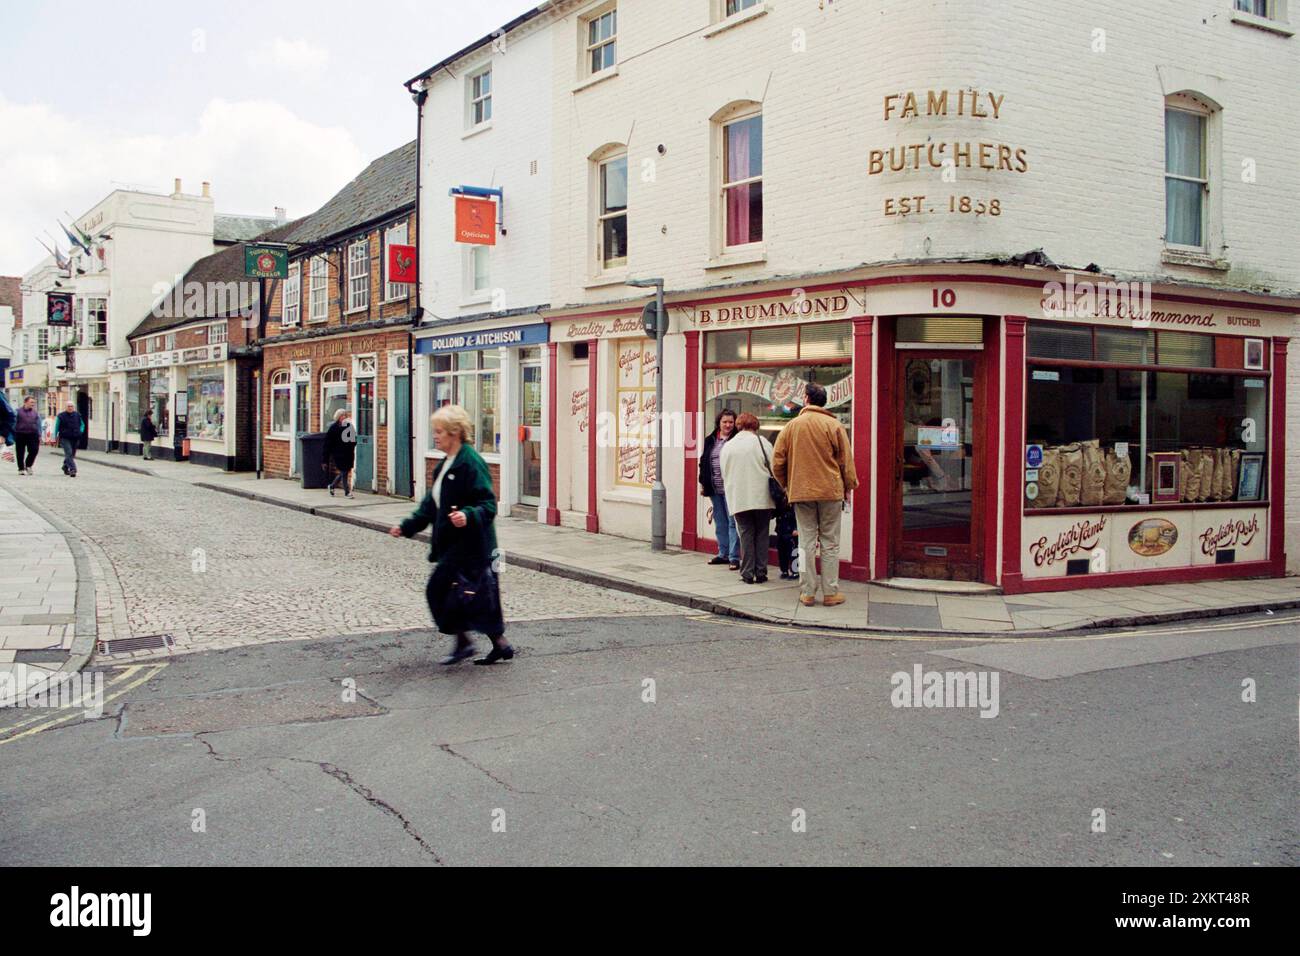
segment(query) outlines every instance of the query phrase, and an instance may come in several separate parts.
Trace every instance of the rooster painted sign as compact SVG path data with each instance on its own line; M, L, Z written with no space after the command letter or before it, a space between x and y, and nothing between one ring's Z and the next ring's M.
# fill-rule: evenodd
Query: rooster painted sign
M416 249L415 245L391 244L388 247L388 281L392 283L414 283L416 279Z

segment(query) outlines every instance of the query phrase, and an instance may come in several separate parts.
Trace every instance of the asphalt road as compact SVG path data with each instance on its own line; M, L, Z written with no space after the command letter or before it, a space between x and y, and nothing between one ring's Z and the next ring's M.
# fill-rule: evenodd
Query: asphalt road
M522 654L507 666L438 668L443 641L408 633L262 644L117 666L107 672L102 718L27 710L0 712L0 863L41 865L382 864L862 864L1295 865L1300 860L1296 789L1296 618L1279 616L1138 634L1012 642L867 640L808 635L708 618L664 615L523 622L510 629ZM902 707L891 674L969 670L997 682L996 717L981 717L979 707ZM1254 681L1256 701L1242 701L1244 680Z

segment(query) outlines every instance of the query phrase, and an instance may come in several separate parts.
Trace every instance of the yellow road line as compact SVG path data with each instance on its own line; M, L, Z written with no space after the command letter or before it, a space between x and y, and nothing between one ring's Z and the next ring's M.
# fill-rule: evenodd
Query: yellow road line
M121 672L104 683L106 688L120 682L122 679L129 678L144 665L133 665L126 668ZM16 723L4 729L6 731L12 731L36 722L48 719L48 714L42 714ZM79 702L74 702L72 706L79 706Z
M167 662L150 665L133 665L115 683L120 685L125 679L146 666L150 667L149 672L119 689L115 693L105 696L104 703L105 705L152 679L166 667ZM85 719L84 713L76 712L47 721L22 732L0 739L0 746L80 718ZM39 721L44 718L34 718Z

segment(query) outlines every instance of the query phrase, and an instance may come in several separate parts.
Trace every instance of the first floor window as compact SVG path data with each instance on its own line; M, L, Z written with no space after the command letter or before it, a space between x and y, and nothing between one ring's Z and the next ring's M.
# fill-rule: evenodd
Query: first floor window
M499 400L501 359L499 350L483 350L436 355L432 357L433 370L430 382L430 414L449 403L465 407L471 421L473 434L466 440L481 453L499 454L501 445ZM430 429L429 449L436 448Z
M723 192L725 245L729 247L761 242L763 238L763 194L762 171L763 133L761 116L753 116L724 125L723 131Z
M586 49L590 74L594 75L615 65L616 61L617 8L614 8L591 18L587 24L587 40Z
M492 118L492 73L489 69L469 78L470 111L469 124L472 127L485 123Z
M1206 157L1206 138L1207 118L1205 114L1177 108L1167 108L1165 115L1166 168L1166 240L1167 244L1200 248L1204 246L1205 215L1208 180Z
M656 388L658 371L655 347L650 339L641 338L615 341L616 368L615 409L617 432L615 451L615 483L621 485L649 488L654 482L656 466L656 423L657 415Z
M333 422L335 413L339 408L348 408L348 385L346 369L338 367L323 370L321 377L322 404L321 409L321 431L327 430Z
M726 14L729 16L740 12L756 5L760 0L727 0L726 7Z
M281 322L282 326L294 326L299 325L301 301L300 263L295 262L290 265L287 278L284 283L282 298L282 315Z
M1236 0L1235 7L1238 11L1250 13L1260 17L1267 18L1271 16L1270 4L1270 0Z
M223 323L218 323L209 327L208 332L208 344L219 344L227 341L227 326Z
M1266 340L1188 333L1034 323L1030 325L1025 444L1041 446L1042 461L1032 500L1027 496L1025 506L1036 509L1191 502L1258 500L1264 496L1264 488L1238 496L1243 460L1263 473L1262 453L1267 451L1269 374L1265 368Z
M471 294L476 296L491 292L490 247L483 245L472 245L468 247L467 282Z
M82 299L83 313L83 335L82 344L90 346L107 346L107 299L102 297L88 297Z
M41 326L36 328L37 346L37 361L43 361L48 357L49 343L49 331L48 327Z
M369 262L368 241L361 241L348 246L348 270L349 292L348 307L349 311L365 309L369 303Z
M225 369L223 365L200 365L191 367L188 371L187 394L188 414L187 433L190 437L211 440L222 440L224 436L225 398Z
M326 320L328 315L328 264L324 256L313 256L310 261L310 303L309 320L314 322Z
M288 435L291 431L292 388L288 371L284 370L277 370L271 377L271 433L279 435Z
M598 221L601 267L607 269L625 266L627 261L627 212L628 200L627 157L625 155L600 163L599 168L600 203Z

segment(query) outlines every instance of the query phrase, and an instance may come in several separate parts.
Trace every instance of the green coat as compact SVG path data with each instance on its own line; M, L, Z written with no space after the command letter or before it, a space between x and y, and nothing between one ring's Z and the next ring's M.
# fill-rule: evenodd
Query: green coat
M433 526L429 561L460 569L479 569L493 561L497 555L497 541L494 527L497 505L488 465L474 448L467 444L462 446L451 469L444 478L441 488L441 507L435 505L430 488L417 508L400 526L403 537L412 537L427 527ZM453 509L459 509L469 519L463 529L454 526L450 519ZM445 467L445 458L439 469Z

